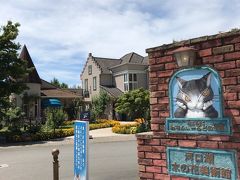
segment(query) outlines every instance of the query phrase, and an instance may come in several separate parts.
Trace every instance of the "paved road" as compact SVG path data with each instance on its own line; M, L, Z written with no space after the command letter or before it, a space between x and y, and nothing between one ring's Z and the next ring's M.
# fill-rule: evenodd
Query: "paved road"
M54 147L59 148L60 152L59 161L60 159L60 180L73 180L73 146L72 142L68 143L50 143L42 145L23 146L15 147L6 147L0 148L0 165L6 164L9 166L0 168L0 180L52 180L52 158L51 151ZM89 144L89 161L90 173L89 180L134 180L138 179L137 162L137 148L136 141L106 142L95 142L91 140Z

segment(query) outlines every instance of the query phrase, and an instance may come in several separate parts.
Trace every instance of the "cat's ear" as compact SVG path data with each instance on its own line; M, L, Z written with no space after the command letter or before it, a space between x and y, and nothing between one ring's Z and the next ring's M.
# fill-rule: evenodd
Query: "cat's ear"
M183 85L186 81L178 77L176 77L176 79L180 88L182 88Z
M203 80L204 78L205 80L208 88L210 86L211 82L211 72L210 72L203 76Z

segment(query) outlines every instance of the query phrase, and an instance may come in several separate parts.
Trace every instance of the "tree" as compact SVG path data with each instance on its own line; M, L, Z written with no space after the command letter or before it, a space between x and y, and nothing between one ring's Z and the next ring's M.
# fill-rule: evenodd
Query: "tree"
M46 109L45 108L45 112L47 120L45 123L45 124L42 129L44 131L51 131L53 129L55 135L55 129L62 125L65 119L66 120L68 118L66 113L64 112L62 108L55 108L51 107Z
M108 103L110 100L110 99L109 95L105 92L101 91L99 95L94 97L93 96L92 105L92 113L94 118L101 118L103 115Z
M58 87L60 87L60 83L58 79L54 77L53 80L52 79L50 83L55 86Z
M147 114L149 111L150 106L149 99L149 91L142 88L134 90L133 90L123 94L123 95L119 97L116 104L115 105L116 109L115 107L116 112L121 113L127 114L128 117L132 119L141 118L147 119L146 118Z
M12 131L17 132L15 131L20 131L20 127L21 127L23 123L23 119L25 115L24 111L23 113L21 109L22 108L17 107L13 108L15 107L10 107L6 112L7 118L8 118L7 122L8 128Z
M60 87L63 88L67 89L68 87L69 86L65 83L61 83Z
M53 80L52 79L50 83L57 87L62 88L63 88L67 89L68 87L69 86L65 83L60 83L58 79L54 77Z
M70 102L69 106L65 107L65 111L67 112L69 120L70 119L78 119L83 106L83 100L80 98L77 98L73 99L71 103Z
M6 114L6 109L10 107L9 97L11 93L20 94L28 87L23 83L24 78L30 70L30 69L27 68L27 63L19 58L19 56L18 52L20 49L20 44L15 42L16 39L18 35L19 30L18 29L20 25L21 24L17 23L14 24L10 21L8 21L6 26L2 26L0 29L0 84L0 118L3 118Z

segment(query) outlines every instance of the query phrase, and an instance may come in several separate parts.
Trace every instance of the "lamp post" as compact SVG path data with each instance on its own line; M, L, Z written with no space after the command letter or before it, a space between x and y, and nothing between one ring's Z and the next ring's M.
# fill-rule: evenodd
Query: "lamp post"
M189 66L193 66L195 64L196 58L196 52L197 50L191 47L181 47L173 51L173 54L176 60L179 67Z

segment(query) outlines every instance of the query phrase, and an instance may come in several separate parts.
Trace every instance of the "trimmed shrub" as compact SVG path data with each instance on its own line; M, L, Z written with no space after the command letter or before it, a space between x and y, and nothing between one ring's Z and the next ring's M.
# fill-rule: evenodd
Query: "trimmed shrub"
M137 132L137 128L138 124L127 124L123 125L117 125L112 128L112 130L114 133L123 134L135 134Z
M112 127L118 125L119 125L121 124L117 121L113 120L99 119L100 120L96 120L96 122L89 125L89 129L91 130L103 128L107 128Z
M65 126L67 126L74 125L74 121L72 121L66 120L68 121L64 121L62 125Z
M74 126L73 128L74 121L64 121L64 126L60 127L63 129L56 129L54 134L53 130L45 131L41 131L34 133L23 133L25 134L18 133L6 132L3 134L2 132L2 135L6 137L7 142L16 142L35 141L43 141L52 140L50 139L65 137L74 135ZM92 124L90 124L89 128L90 130L102 128L112 127L121 124L117 121L113 120L99 119L101 120L96 120L96 122Z
M146 122L143 118L139 118L134 120L137 123L133 124L128 124L120 125L120 124L113 127L112 130L114 133L123 134L134 134L138 133L145 132L149 131L148 127L146 123L147 121Z

